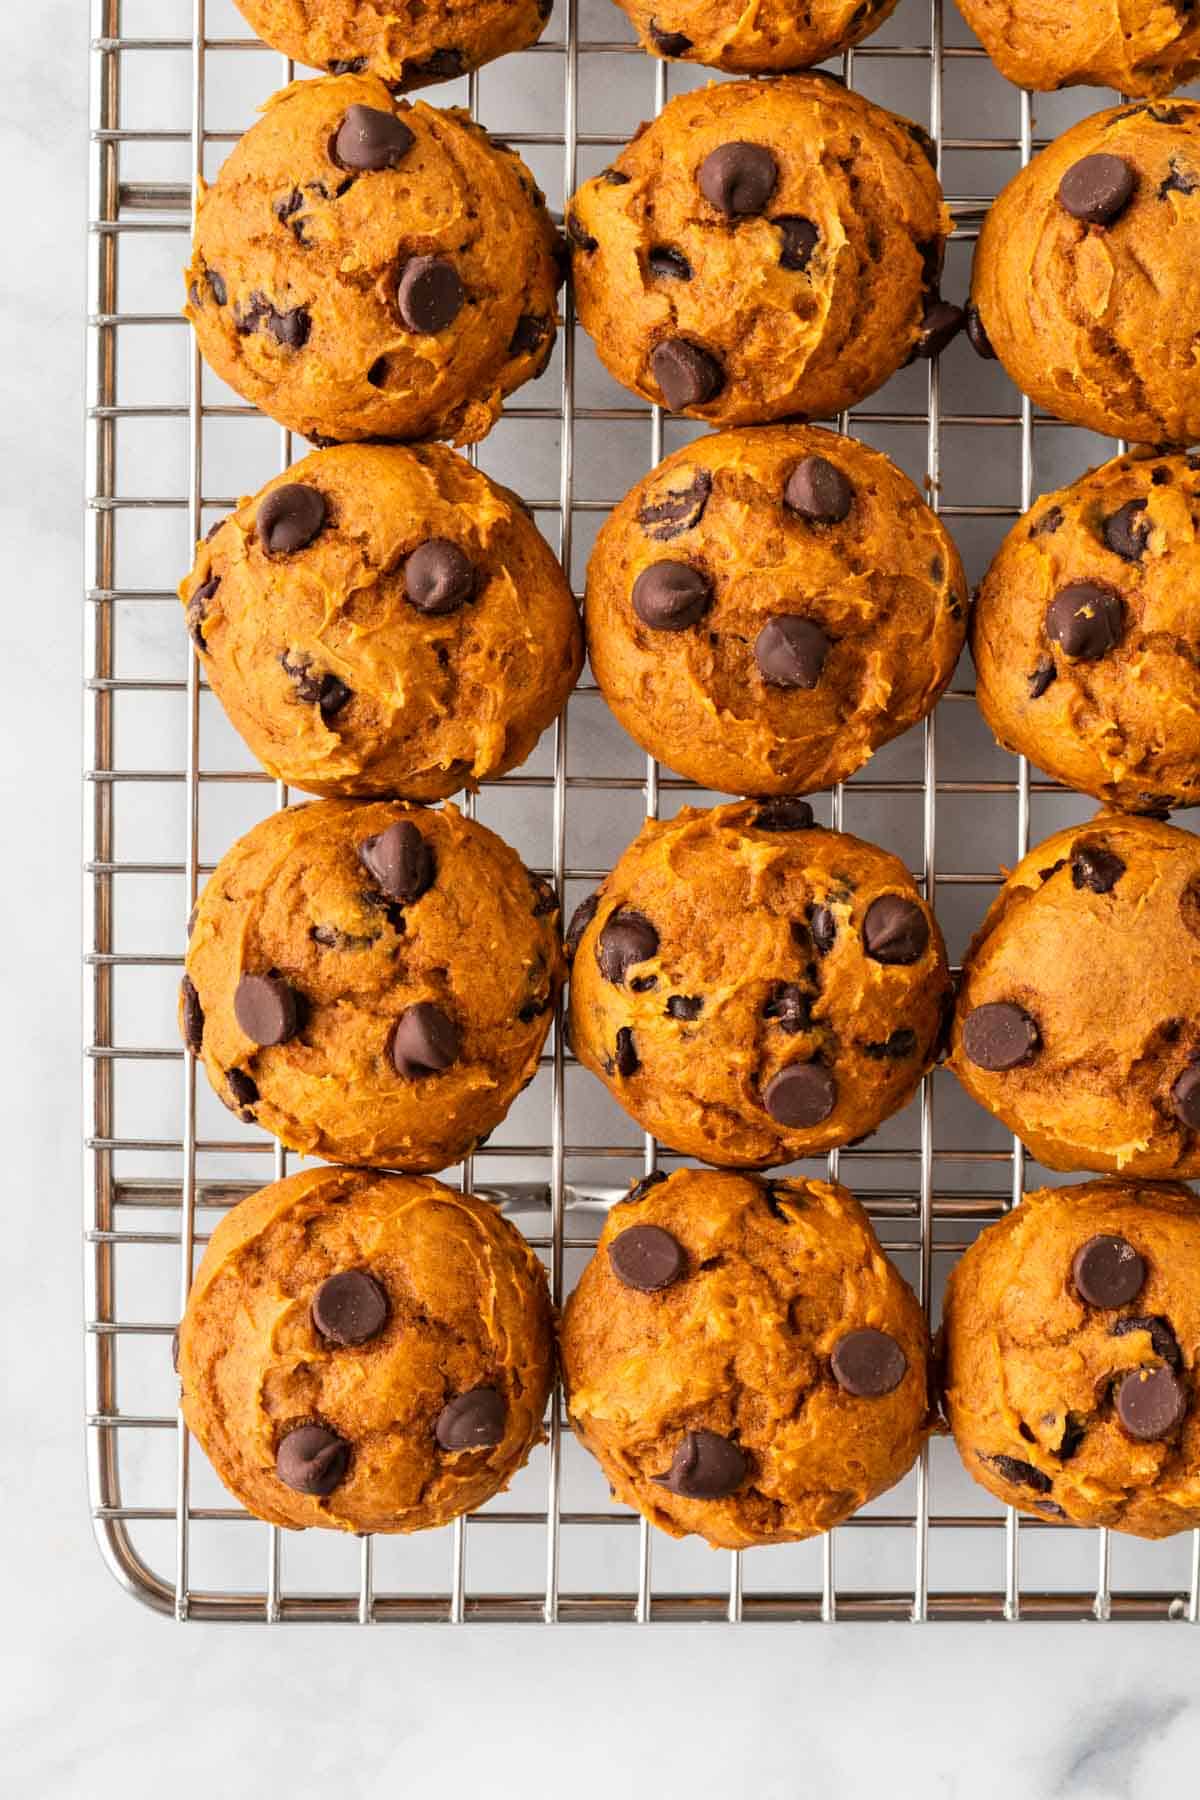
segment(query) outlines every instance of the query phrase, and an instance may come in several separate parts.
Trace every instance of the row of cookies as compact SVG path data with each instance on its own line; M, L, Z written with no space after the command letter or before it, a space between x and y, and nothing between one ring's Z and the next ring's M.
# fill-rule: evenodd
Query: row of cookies
M696 1531L714 1546L736 1549L801 1540L837 1525L906 1475L942 1410L970 1475L1003 1500L1049 1519L1157 1538L1200 1525L1200 1410L1192 1387L1200 1318L1200 1201L1184 1186L1111 1181L1033 1194L968 1248L951 1275L936 1356L916 1297L886 1257L861 1206L839 1184L688 1169L643 1178L609 1213L595 1253L565 1307L558 1343L570 1421L619 1498L674 1537ZM175 1347L184 1415L227 1487L256 1515L280 1526L402 1533L442 1525L499 1493L542 1438L555 1367L555 1322L541 1262L495 1205L430 1179L324 1167L273 1184L238 1206L212 1233Z

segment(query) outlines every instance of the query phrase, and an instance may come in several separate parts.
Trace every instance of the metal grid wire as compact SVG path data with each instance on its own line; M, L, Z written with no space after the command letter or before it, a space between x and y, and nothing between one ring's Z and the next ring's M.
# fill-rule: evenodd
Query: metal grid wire
M815 1543L728 1555L667 1539L615 1503L552 1400L547 1442L508 1493L444 1531L402 1540L280 1533L230 1504L179 1419L168 1344L212 1221L290 1159L262 1134L207 1117L207 1091L171 1027L186 915L204 876L235 835L288 794L249 764L220 724L180 623L173 588L210 516L232 506L230 466L248 492L293 458L293 443L211 379L176 309L196 177L213 171L259 101L294 73L244 32L228 0L92 0L87 667L85 1214L87 1430L91 1512L104 1558L128 1591L176 1619L381 1621L1148 1617L1200 1620L1200 1535L1151 1546L1016 1516L970 1483L947 1442L935 1441L905 1484ZM1038 836L1091 809L990 746L961 680L927 724L818 804L826 820L899 849L960 950L1001 875ZM896 454L953 526L976 579L1007 525L1042 491L1112 452L1112 446L1035 415L1001 376L955 347L946 362L911 369L838 424ZM943 0L904 0L890 25L841 62L845 80L929 125L956 224L946 292L961 295L970 247L991 196L1043 139L1105 100L1087 93L1035 141L1032 99L1002 84ZM1013 1144L938 1072L898 1122L820 1165L858 1192L932 1319L944 1271L981 1224L999 1216L1039 1179ZM627 485L690 432L606 383L565 302L566 323L551 371L514 400L478 460L524 491L578 589L592 533ZM528 1101L460 1173L464 1184L495 1197L546 1258L556 1302L593 1246L602 1215L636 1174L679 1161L636 1135L573 1062L557 1029ZM692 799L691 786L604 738L602 703L588 678L526 770L485 787L470 803L555 881L565 913L603 874L640 819ZM542 43L492 69L515 70L504 117L483 116L529 159L555 206L632 131L584 129L581 117L622 118L622 91L640 79L654 108L711 72L646 60L605 0L561 0ZM423 97L476 106L487 71ZM238 112L227 130L209 123L217 73ZM961 86L960 115L987 133L948 131L947 112ZM245 478L237 442L253 423L255 463ZM560 103L545 100L547 59L558 67ZM510 466L521 442L537 442L528 472ZM613 825L601 855L589 820Z

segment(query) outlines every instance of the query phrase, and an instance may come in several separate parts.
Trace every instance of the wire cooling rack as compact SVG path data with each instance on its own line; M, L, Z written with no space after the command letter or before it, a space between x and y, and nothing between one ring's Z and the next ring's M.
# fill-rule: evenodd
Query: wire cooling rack
M293 442L204 371L179 311L194 178L212 175L260 102L294 71L251 38L230 0L92 0L86 642L86 1419L91 1510L103 1558L130 1593L180 1620L502 1621L1200 1617L1200 1534L1153 1546L1007 1513L968 1479L949 1443L939 1439L900 1486L823 1540L732 1555L665 1538L616 1503L553 1400L547 1442L504 1495L446 1530L403 1539L279 1532L234 1507L180 1422L169 1348L198 1253L221 1211L296 1160L222 1110L178 1044L173 1015L188 910L200 883L235 836L289 796L255 767L224 721L192 658L173 590L207 524L293 459ZM930 721L878 755L860 777L818 801L819 816L902 854L936 908L957 957L1001 876L1034 841L1092 809L997 750L973 707L967 670ZM961 338L936 365L915 365L839 423L899 460L949 521L976 582L1004 532L1032 498L1113 452L1113 445L1031 413L995 364L978 363ZM931 130L955 221L944 292L963 298L973 238L991 197L1041 142L1111 98L1087 90L1032 100L1001 81L948 4L903 0L892 20L839 66L848 82ZM708 71L645 58L610 0L559 0L543 43L424 98L467 105L528 159L554 208L673 93L708 81ZM605 374L569 313L549 371L515 397L476 460L524 494L579 590L597 526L634 479L698 429L632 401ZM835 1174L858 1192L935 1323L944 1272L975 1232L1044 1176L943 1071L868 1143L801 1171ZM605 1210L643 1170L672 1165L572 1060L558 1032L533 1085L458 1178L501 1203L545 1258L560 1301L589 1254ZM696 792L633 749L587 677L524 770L482 788L468 805L556 882L566 916L650 815L673 813Z

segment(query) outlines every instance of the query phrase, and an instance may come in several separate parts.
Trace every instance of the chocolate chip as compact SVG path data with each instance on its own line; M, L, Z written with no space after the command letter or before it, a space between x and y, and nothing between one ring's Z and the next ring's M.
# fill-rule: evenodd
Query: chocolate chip
M402 81L405 86L418 85L455 79L464 72L465 64L463 53L457 48L437 48L424 59L405 61L402 66Z
M712 476L707 470L697 469L686 487L668 491L662 500L643 505L638 512L638 523L645 535L657 541L668 541L694 528L702 518L712 491Z
M358 860L385 896L395 901L411 904L427 892L436 879L436 864L433 851L424 836L410 820L398 820L380 833L367 838L358 847Z
M962 1047L967 1058L978 1067L989 1072L1008 1071L1032 1059L1040 1047L1041 1041L1038 1027L1030 1015L1017 1005L1002 1002L985 1004L974 1009L967 1015L962 1028Z
M706 156L698 171L697 180L700 191L713 207L729 217L757 216L764 211L777 184L778 168L775 157L762 145L744 141L736 141L719 146Z
M372 363L367 371L366 378L369 385L376 388L383 388L387 382L389 367L389 362L386 355L381 355Z
M480 1386L457 1396L444 1406L435 1424L434 1435L440 1447L449 1452L494 1447L504 1439L507 1408L503 1397L495 1388Z
M598 892L594 892L581 901L574 911L570 920L564 942L564 947L568 963L572 960L586 931L597 911L600 897Z
M1190 195L1200 190L1200 174L1192 170L1184 168L1176 157L1171 157L1169 164L1169 173L1161 182L1158 191L1158 199L1163 200L1170 192L1178 192L1184 195Z
M854 488L845 475L829 460L820 456L811 456L804 459L793 469L786 482L783 496L785 505L792 511L812 523L830 524L843 522L850 512L854 499Z
M651 922L636 910L622 909L611 915L600 932L596 947L596 958L601 973L605 980L615 985L622 985L629 967L646 962L658 952L659 934Z
M1174 1112L1179 1121L1191 1130L1200 1130L1200 1064L1192 1064L1183 1071L1172 1086L1171 1097Z
M1104 522L1103 531L1104 541L1113 552L1130 563L1141 562L1150 536L1150 523L1146 515L1146 500L1135 499L1128 502Z
M681 32L662 31L657 25L655 20L651 17L648 27L649 35L656 50L665 57L680 57L693 47L693 41Z
M551 329L550 321L542 315L522 314L519 318L508 347L509 356L526 355L534 353L545 340Z
M640 977L630 977L629 984L631 991L638 993L653 991L657 986L658 978L654 974Z
M334 75L357 74L365 72L367 65L367 59L364 55L350 59L336 59L331 61L326 65L329 73Z
M632 178L628 174L613 167L608 167L602 173L602 178L606 184L616 186L629 184Z
M172 1367L175 1373L179 1374L180 1338L180 1327L176 1326L171 1335L170 1344L170 1351Z
M620 1204L630 1204L640 1201L656 1186L666 1181L668 1177L664 1171L656 1170L645 1175L633 1184Z
M255 1043L264 1047L276 1046L290 1041L300 1029L302 1003L300 995L283 978L273 975L248 975L241 976L234 997L234 1012L239 1028Z
M686 1271L686 1258L682 1245L667 1231L655 1225L636 1225L622 1232L610 1243L608 1253L612 1268L619 1281L627 1287L646 1293L661 1291L679 1279Z
M918 1044L916 1033L910 1028L899 1028L891 1033L885 1041L867 1043L863 1046L864 1054L874 1060L902 1060L910 1056L916 1051Z
M407 154L415 142L415 135L403 121L391 112L356 104L349 108L333 140L332 149L333 160L343 168L361 172L373 172L395 167Z
M821 1062L791 1063L774 1075L763 1091L762 1100L765 1110L778 1123L786 1128L805 1129L818 1125L831 1115L837 1103L837 1087L833 1077Z
M1084 1423L1073 1415L1068 1414L1064 1422L1062 1438L1055 1453L1060 1460L1067 1461L1074 1457L1084 1440L1086 1434Z
M837 931L836 917L827 906L812 906L809 911L808 923L814 946L819 956L825 957L832 948L836 939Z
M1046 613L1045 626L1048 636L1060 644L1065 654L1072 659L1086 661L1099 659L1120 641L1123 628L1123 609L1121 597L1113 588L1090 582L1077 582L1063 588L1051 603Z
M459 546L450 540L434 538L420 545L406 558L403 568L405 598L417 611L439 617L454 612L471 600L475 591L476 573L474 566Z
M404 266L398 288L398 305L403 322L411 331L423 335L435 335L448 327L458 315L465 301L465 289L453 265L443 258L427 255L411 258Z
M269 491L259 506L256 517L257 534L266 554L272 556L291 554L307 547L321 532L327 521L327 507L324 497L317 489L302 483L289 483Z
M323 718L327 721L338 714L353 699L353 693L340 678L328 672L322 673L314 672L310 661L306 658L292 659L287 651L279 657L280 664L294 685L299 701L318 706Z
M1053 1484L1052 1479L1027 1461L1002 1454L981 1457L991 1465L1003 1479L1015 1485L1028 1487L1039 1493L1045 1494L1050 1492Z
M894 894L885 894L873 901L867 911L862 928L864 947L868 957L884 965L909 965L919 961L927 949L930 938L930 927L925 913L917 903Z
M311 328L311 318L307 308L300 306L289 310L281 311L272 308L264 318L265 329L284 348L299 350L307 342Z
M206 616L207 602L214 596L220 585L220 577L213 576L194 591L187 604L185 617L190 637L200 651L204 651L206 647L203 629Z
M649 273L656 278L686 281L690 281L693 276L693 268L682 252L670 246L655 246L648 252L647 263Z
M763 679L770 686L787 689L811 690L817 686L832 645L824 631L812 621L791 615L777 615L766 622L754 642L754 658Z
M1121 1423L1129 1435L1140 1441L1151 1442L1165 1438L1180 1425L1187 1411L1189 1397L1180 1379L1169 1367L1133 1370L1120 1382L1116 1397L1116 1410Z
M1057 670L1052 657L1041 657L1027 681L1030 698L1035 699L1042 697L1057 678Z
M650 359L652 372L662 394L665 407L674 412L704 405L718 395L724 384L724 372L717 360L705 350L685 339L666 339L655 346Z
M1031 540L1046 535L1056 534L1063 524L1065 516L1062 507L1055 505L1050 507L1035 521L1031 525L1028 534Z
M528 876L534 896L533 909L533 917L548 917L558 910L559 903L557 890L553 882L546 877L533 871L527 871Z
M770 221L781 233L780 267L791 272L806 272L820 237L819 229L813 221L799 215L780 215Z
M598 241L583 226L573 212L568 212L565 219L566 234L571 243L587 254L594 253L598 248Z
M1125 872L1126 865L1120 856L1100 846L1077 845L1072 851L1070 860L1073 885L1078 890L1086 889L1099 895L1110 893Z
M1121 1317L1110 1326L1109 1336L1122 1337L1137 1332L1145 1332L1149 1337L1154 1354L1173 1368L1178 1369L1182 1360L1180 1348L1175 1333L1168 1320L1160 1316Z
M195 1055L199 1055L202 1047L204 1024L204 1015L197 990L189 977L185 975L182 980L180 992L180 1016L182 1037L187 1048Z
M1101 1309L1113 1309L1126 1305L1136 1297L1146 1279L1145 1261L1126 1239L1112 1234L1101 1234L1091 1238L1077 1251L1072 1264L1072 1274L1075 1285L1086 1304Z
M752 829L773 833L804 831L816 828L812 806L805 800L787 797L773 797L766 800L750 822Z
M634 611L645 625L655 631L680 632L696 624L710 609L713 598L712 586L705 574L691 564L677 561L662 561L651 565L640 573L633 585L631 600Z
M1045 882L1053 878L1060 870L1066 866L1066 859L1058 859L1053 864L1038 871L1041 881Z
M699 1016L704 1004L702 997L696 996L673 995L668 998L665 1009L665 1015L682 1022L692 1022Z
M1068 169L1059 186L1058 197L1063 208L1074 218L1093 224L1111 224L1123 213L1133 196L1136 185L1136 173L1130 164L1118 156L1102 153L1087 156Z
M250 1111L259 1101L260 1096L258 1086L245 1071L234 1067L227 1072L226 1082L234 1103L234 1108L245 1120L251 1116Z
M616 1037L614 1063L617 1074L623 1079L628 1079L638 1072L641 1066L632 1031L630 1027L623 1027L618 1030Z
M461 1046L461 1035L457 1026L441 1009L431 1002L419 1002L409 1007L399 1016L391 1038L390 1055L397 1074L408 1077L418 1077L443 1072L457 1060Z
M716 1499L728 1496L745 1480L748 1470L747 1460L740 1448L727 1437L702 1429L687 1432L676 1447L668 1473L652 1478L655 1482L682 1497L698 1499Z
M1032 1503L1034 1509L1048 1517L1062 1519L1066 1519L1068 1516L1064 1509L1057 1503L1049 1500L1040 1500Z
M322 1497L331 1493L344 1479L349 1462L350 1446L326 1427L310 1424L295 1428L283 1437L276 1452L276 1471L279 1478L289 1489L307 1495Z
M965 327L968 338L977 355L986 360L996 360L996 353L991 343L978 308L974 303L970 301L966 309Z
M778 1024L781 1030L790 1035L794 1035L811 1027L811 1014L812 998L797 985L792 983L775 983L762 1010L762 1017Z
M839 1386L854 1397L881 1398L894 1391L903 1379L908 1367L907 1358L900 1344L888 1334L876 1328L864 1327L844 1335L834 1348L831 1359L832 1370Z
M387 1296L380 1284L366 1270L346 1270L328 1278L317 1288L311 1303L312 1319L317 1330L324 1337L341 1346L355 1346L369 1341L383 1329L388 1313Z
M966 319L964 309L938 298L933 298L926 305L914 353L917 357L931 359L939 354L948 346L964 327Z

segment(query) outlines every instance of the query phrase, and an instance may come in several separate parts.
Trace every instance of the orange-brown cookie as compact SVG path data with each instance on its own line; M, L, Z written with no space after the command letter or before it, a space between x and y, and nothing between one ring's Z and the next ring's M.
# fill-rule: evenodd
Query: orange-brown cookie
M272 1184L239 1205L216 1226L196 1276L178 1338L183 1414L226 1487L257 1517L291 1529L315 1526L354 1532L407 1532L438 1526L482 1504L506 1486L543 1434L543 1414L553 1374L552 1315L543 1267L519 1233L492 1205L429 1180L322 1166Z
M702 64L741 74L784 74L809 67L854 46L879 27L895 8L898 0L810 0L800 8L783 0L763 0L751 9L734 0L617 0L634 25L643 48L653 55Z
M724 1167L767 1167L860 1139L909 1100L934 1057L951 988L944 947L936 922L900 860L859 839L815 827L806 801L740 802L706 811L686 807L670 821L649 821L596 893L577 911L567 938L573 957L569 1022L574 1052L642 1126L676 1150Z
M957 0L960 10L1002 74L1016 86L1040 92L1080 84L1111 88L1131 96L1158 96L1195 79L1200 70L1200 19L1188 0L1028 0Z
M488 432L506 395L543 370L554 344L560 241L527 168L464 113L396 99L376 75L345 75L294 83L271 99L199 199L185 310L206 360L238 393L290 429L321 440L449 438L467 444Z
M1200 1345L1200 1200L1183 1185L1111 1181L1038 1191L980 1235L952 1271L945 1298L943 1339L946 1412L964 1462L977 1481L1008 1504L1082 1526L1104 1526L1152 1539L1200 1526L1200 1407L1197 1403L1197 1356Z
M912 354L941 348L961 323L962 313L935 298L951 223L922 129L820 75L791 75L768 82L730 82L679 95L621 151L610 168L577 191L566 214L579 316L612 376L652 402L723 426L834 415L874 391Z
M225 854L202 892L190 934L180 1010L184 1040L202 1059L216 1093L245 1120L256 1122L291 1148L338 1161L425 1171L456 1163L501 1121L520 1089L534 1076L561 984L563 965L554 892L497 836L448 805L437 811L395 802L326 801L285 810L260 822Z
M392 0L274 0L234 0L262 40L298 62L336 74L368 72L381 78L396 93L456 78L504 54L525 49L539 38L552 11L552 0Z
M1051 1169L1116 1171L1143 1176L1200 1175L1200 838L1156 819L1101 813L1088 823L1059 832L1035 848L1009 876L970 946L962 973L949 1062L968 1092L1018 1134L1037 1159Z
M927 1329L917 1299L884 1255L860 1204L841 1185L802 1180L766 1182L728 1172L682 1169L668 1177L646 1177L608 1216L596 1252L567 1304L560 1338L572 1427L599 1461L617 1496L674 1537L696 1532L715 1547L739 1548L803 1539L831 1528L903 1477L918 1455L929 1421Z
M1200 103L1183 100L1115 108L1079 122L1032 160L1003 190L984 221L975 257L972 292L975 345L993 350L1019 388L1054 415L1103 434L1144 443L1185 445L1200 437L1200 361L1195 354L1195 270L1200 257Z
M643 479L606 520L589 563L586 612L591 667L616 717L650 754L709 789L760 795L794 793L833 786L863 765L874 750L926 716L952 677L964 640L967 584L951 537L906 477L880 452L815 427L782 427L722 432L686 445Z
M979 706L1000 741L1053 776L1112 805L1142 811L1194 805L1200 791L1200 458L1146 452L1112 460L1061 491L1043 497L1006 538L980 589L971 627Z
M522 763L567 699L582 662L578 611L559 564L519 500L446 448L354 445L315 452L238 507L198 549L196 564L179 591L209 681L239 732L270 773L299 788L322 795L399 794L422 800L437 799Z

